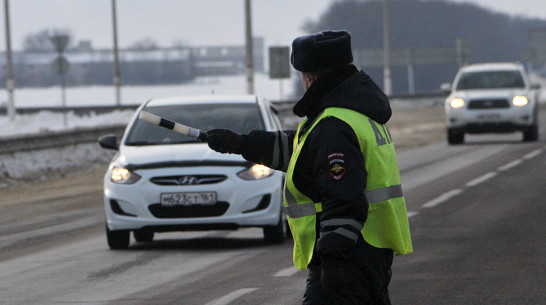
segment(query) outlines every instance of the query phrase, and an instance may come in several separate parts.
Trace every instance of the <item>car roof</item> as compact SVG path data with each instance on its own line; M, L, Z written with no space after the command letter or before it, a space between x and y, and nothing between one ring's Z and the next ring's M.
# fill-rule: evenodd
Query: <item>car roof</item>
M485 63L467 65L461 69L466 72L489 71L510 70L520 70L522 67L522 65L518 63L510 62L500 62L496 63Z
M156 98L149 100L146 104L147 107L154 106L182 105L185 104L254 104L258 103L258 98L254 95L214 95L210 95L194 96L179 96Z

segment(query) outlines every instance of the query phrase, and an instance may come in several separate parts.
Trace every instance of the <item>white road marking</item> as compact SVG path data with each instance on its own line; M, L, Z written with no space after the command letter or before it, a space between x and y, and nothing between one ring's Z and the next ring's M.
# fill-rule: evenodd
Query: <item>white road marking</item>
M299 271L296 267L293 266L285 269L283 269L274 274L273 277L288 277L292 276Z
M207 305L226 305L230 303L234 300L246 294L248 294L257 290L259 289L257 288L242 288L244 289L239 289L232 292L226 295L212 301L206 304Z
M523 160L519 159L517 159L504 165L497 168L499 169L496 170L502 171L506 171L519 165L523 163Z
M408 211L407 214L408 218L414 217L415 216L419 214L418 212L412 211Z
M538 149L536 150L535 150L525 155L524 155L523 159L528 160L533 158L537 156L542 153L543 150L542 149Z
M462 189L455 189L441 195L438 197L422 205L422 208L431 208L436 206L444 202L461 193L462 193Z
M496 176L498 174L495 172L489 172L477 178L472 180L464 185L467 187L472 187L484 182Z
M466 183L464 187L472 187L484 182L496 176L498 172L506 171L517 166L521 164L526 160L529 160L536 157L542 153L543 153L546 147L529 152L520 159L516 159L502 166L498 167L496 171L490 172L485 174ZM421 208L431 208L436 206L442 203L463 192L463 189L455 189L441 195L436 198L429 201L422 205ZM408 218L418 215L418 212L408 211Z

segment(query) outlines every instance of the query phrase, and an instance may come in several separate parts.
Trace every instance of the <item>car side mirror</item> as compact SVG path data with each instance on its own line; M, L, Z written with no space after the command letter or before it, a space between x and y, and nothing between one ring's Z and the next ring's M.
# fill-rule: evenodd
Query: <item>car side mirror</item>
M107 135L106 135L99 137L98 141L100 146L105 149L119 150L119 146L117 142L117 136L113 134L109 134Z
M448 94L451 93L451 83L442 83L440 87L441 91Z

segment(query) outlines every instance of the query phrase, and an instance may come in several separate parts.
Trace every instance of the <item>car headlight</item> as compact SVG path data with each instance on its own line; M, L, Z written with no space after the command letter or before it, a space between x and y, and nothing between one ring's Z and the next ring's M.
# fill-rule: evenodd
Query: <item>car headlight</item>
M457 109L464 107L465 103L464 99L459 98L455 98L451 100L450 103L449 103L452 108Z
M115 183L124 184L132 184L138 181L138 180L142 177L138 175L125 168L121 167L115 167L112 169L111 176L111 181Z
M528 104L528 100L527 97L523 96L515 96L512 101L513 105L519 107L524 106Z
M273 170L270 168L266 166L258 164L256 164L251 167L240 172L237 175L241 178L245 180L257 180L265 178L270 176L273 174Z

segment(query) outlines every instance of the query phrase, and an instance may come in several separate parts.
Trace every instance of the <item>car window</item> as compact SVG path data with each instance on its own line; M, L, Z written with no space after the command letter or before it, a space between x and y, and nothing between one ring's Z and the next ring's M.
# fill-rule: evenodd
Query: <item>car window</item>
M518 71L481 71L479 72L466 72L461 75L456 88L458 90L481 89L512 88L524 88L525 86L521 73Z
M263 120L256 104L193 104L191 105L177 105L146 107L142 110L144 110L170 120L195 128L205 131L217 128L224 128L232 130L238 133L247 133L253 130L265 129ZM125 143L127 145L154 145L175 144L196 142L197 140L194 139L153 124L137 119L130 130Z

